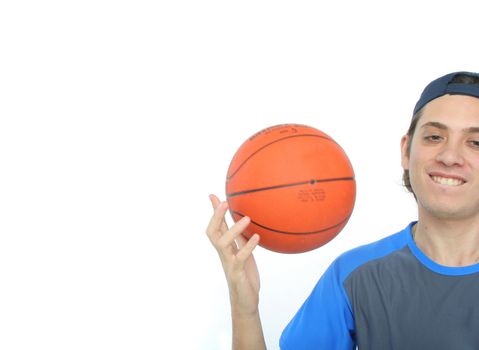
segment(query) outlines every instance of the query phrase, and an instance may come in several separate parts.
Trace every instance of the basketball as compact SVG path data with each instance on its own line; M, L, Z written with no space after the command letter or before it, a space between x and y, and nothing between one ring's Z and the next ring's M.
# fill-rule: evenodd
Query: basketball
M260 246L272 251L283 253L299 253L309 251L324 245L338 235L347 223L353 211L356 193L355 175L352 166L344 150L329 136L323 132L310 126L293 124L283 124L261 130L245 141L236 152L228 168L226 183L226 195L231 216L235 222L245 216L250 217L251 222L243 234L248 239L256 232L260 237Z

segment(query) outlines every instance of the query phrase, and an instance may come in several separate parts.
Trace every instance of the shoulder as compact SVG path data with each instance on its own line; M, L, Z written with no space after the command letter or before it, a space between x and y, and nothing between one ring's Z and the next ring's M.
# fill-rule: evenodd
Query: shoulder
M345 284L346 279L362 266L402 249L407 242L407 236L410 232L410 225L406 229L375 242L348 251L339 256L328 268L317 283L314 289L285 329L280 340L281 348L288 349L308 349L315 348L332 349L350 349L355 348L355 340L353 336L355 328L353 309Z
M408 239L411 233L411 228L414 223L410 223L407 227L400 231L382 239L350 250L340 255L333 263L330 268L334 270L340 281L344 281L351 273L360 267L368 263L385 257L393 253L402 249L407 245Z

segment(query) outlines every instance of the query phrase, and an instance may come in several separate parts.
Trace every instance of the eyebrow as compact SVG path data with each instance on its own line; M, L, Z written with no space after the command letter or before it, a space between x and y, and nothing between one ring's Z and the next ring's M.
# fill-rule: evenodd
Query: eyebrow
M446 130L449 128L446 125L438 122L430 121L432 122L428 122L422 125L421 128L432 127L438 128L439 129Z
M443 130L448 130L448 126L439 122L430 121L432 122L428 122L422 125L421 128L430 127L434 127ZM465 128L462 130L466 133L479 133L479 127L467 127L469 128Z

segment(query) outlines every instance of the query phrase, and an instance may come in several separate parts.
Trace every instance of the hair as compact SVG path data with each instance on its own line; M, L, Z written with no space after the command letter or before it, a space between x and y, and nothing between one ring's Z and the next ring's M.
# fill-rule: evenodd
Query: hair
M414 135L419 120L423 114L424 109L427 104L414 114L407 133L408 138L406 148L406 156L409 157L411 148L412 139ZM453 84L452 83L479 85L479 76L472 76L465 73L461 73L456 75L455 75L449 84ZM407 190L413 194L416 199L416 196L410 183L409 170L404 170L403 175L403 183Z
M467 75L469 74L464 73L460 73L456 75L455 75L449 84L455 84L457 83L462 84L466 84L479 85L479 76Z
M411 121L409 128L407 132L408 140L407 138L406 153L407 157L411 156L410 155L411 146L413 135L414 135L417 124L423 113L424 107L419 110L419 111L415 113ZM416 197L411 185L409 175L409 170L405 169L403 173L403 183L407 190L413 194L415 198Z

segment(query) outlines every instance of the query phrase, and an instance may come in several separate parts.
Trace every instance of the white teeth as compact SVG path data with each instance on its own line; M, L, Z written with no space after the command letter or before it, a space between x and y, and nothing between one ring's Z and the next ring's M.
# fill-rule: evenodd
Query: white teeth
M464 182L464 181L454 178L448 178L437 176L432 176L433 181L443 185L454 186L458 186L463 184Z

